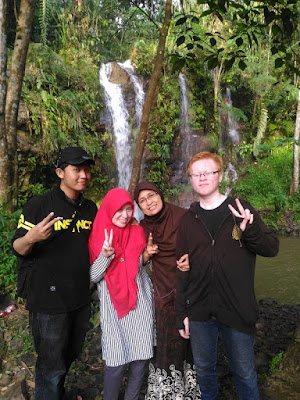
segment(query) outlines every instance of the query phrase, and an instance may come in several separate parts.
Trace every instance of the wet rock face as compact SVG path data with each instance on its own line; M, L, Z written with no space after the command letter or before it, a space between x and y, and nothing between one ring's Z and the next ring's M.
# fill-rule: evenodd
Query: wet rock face
M300 399L300 329L300 325L299 325L292 343L285 354L282 362L279 367L280 370L272 375L266 379L266 384L264 388L264 392L269 399L276 400L293 400Z
M131 85L130 80L130 78L127 72L118 65L118 63L114 62L112 64L112 69L110 77L110 82L116 84L123 86L126 86Z

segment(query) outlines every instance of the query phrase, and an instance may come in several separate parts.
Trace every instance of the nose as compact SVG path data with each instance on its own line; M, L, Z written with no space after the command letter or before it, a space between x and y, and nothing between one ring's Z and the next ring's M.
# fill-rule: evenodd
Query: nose
M88 178L87 177L87 171L83 170L81 170L80 173L80 177L84 179Z
M122 217L124 218L128 218L129 214L129 211L125 210L123 210L122 213Z

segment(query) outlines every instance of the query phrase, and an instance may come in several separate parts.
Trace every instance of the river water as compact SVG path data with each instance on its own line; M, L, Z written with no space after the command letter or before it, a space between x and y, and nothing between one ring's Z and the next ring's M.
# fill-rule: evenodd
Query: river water
M280 249L278 255L274 258L257 257L256 268L255 283L256 295L258 300L262 298L269 297L276 299L279 303L290 304L300 304L300 237L280 237Z

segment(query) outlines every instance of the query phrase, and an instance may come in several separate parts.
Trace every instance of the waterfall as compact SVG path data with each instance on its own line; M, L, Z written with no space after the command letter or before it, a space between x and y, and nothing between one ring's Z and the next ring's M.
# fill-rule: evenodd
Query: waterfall
M238 177L238 175L232 163L230 161L225 171L225 180L230 181L228 182L233 183L237 181ZM231 187L229 186L227 186L225 191L225 195L227 196L229 195L231 191Z
M135 74L135 72L130 60L128 60L123 63L118 63L119 66L127 72L133 85L133 87L135 94L135 113L137 118L137 122L138 128L141 122L145 93L143 89L143 86Z
M117 164L118 180L118 186L127 190L129 186L132 167L132 150L131 148L132 134L129 123L129 115L125 98L120 84L110 82L110 78L112 73L112 63L102 64L99 74L100 83L103 88L105 97L105 103L111 117L113 134L114 138L115 156ZM129 60L123 63L117 63L120 68L126 72L130 79L133 89L135 97L135 118L136 122L134 125L138 130L141 120L145 94L142 85L139 81ZM134 217L139 221L144 216L138 207L135 207Z
M106 106L111 117L114 139L115 153L117 165L118 179L118 186L127 189L129 185L130 181L132 165L131 143L132 134L129 125L129 116L121 85L110 82L110 78L112 71L112 63L102 64L99 74L100 83L104 90ZM141 120L145 94L142 85L139 81L129 60L125 61L127 62L117 64L129 75L135 95L135 108L136 126L139 127Z
M235 120L231 111L230 108L232 108L232 104L231 93L230 89L227 86L226 91L226 103L228 107L227 128L227 135L233 144L238 144L240 141L240 136L238 132L239 125L237 121Z
M186 77L182 72L179 75L180 103L180 141L178 157L174 164L174 174L172 178L172 184L175 186L179 184L185 184L187 188L179 194L178 201L181 206L187 209L195 199L195 195L192 190L192 189L188 183L188 179L186 172L187 164L193 155L198 152L199 146L199 141L200 137L192 132L189 121L189 106L188 89Z
M180 112L181 122L180 132L181 140L180 145L181 153L180 157L183 164L185 166L193 154L193 148L191 138L191 132L189 122L189 114L188 109L189 107L188 92L185 74L181 73L179 75L180 99L181 108Z
M118 175L118 186L127 189L129 185L132 165L131 148L129 138L130 134L129 125L129 115L126 106L121 86L110 82L109 80L112 70L111 62L106 64L102 64L99 74L100 83L104 90L106 105L111 116L114 136L115 140L115 151Z

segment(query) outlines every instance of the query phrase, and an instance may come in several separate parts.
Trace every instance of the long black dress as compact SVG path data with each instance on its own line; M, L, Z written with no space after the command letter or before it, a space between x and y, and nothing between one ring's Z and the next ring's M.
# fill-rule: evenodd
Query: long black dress
M186 210L164 201L162 193L153 183L143 182L137 186L135 193L136 201L141 190L154 190L161 196L163 203L163 208L158 214L150 217L146 215L140 223L144 229L147 242L150 231L153 236L153 242L158 245L159 253L151 258L152 270L151 277L154 289L154 294L157 338L157 346L149 368L148 391L144 399L159 399L163 400L170 399L191 399L196 400L201 398L196 379L196 373L193 364L189 341L181 337L176 327L176 321L174 308L176 292L176 264L175 245L179 220Z

